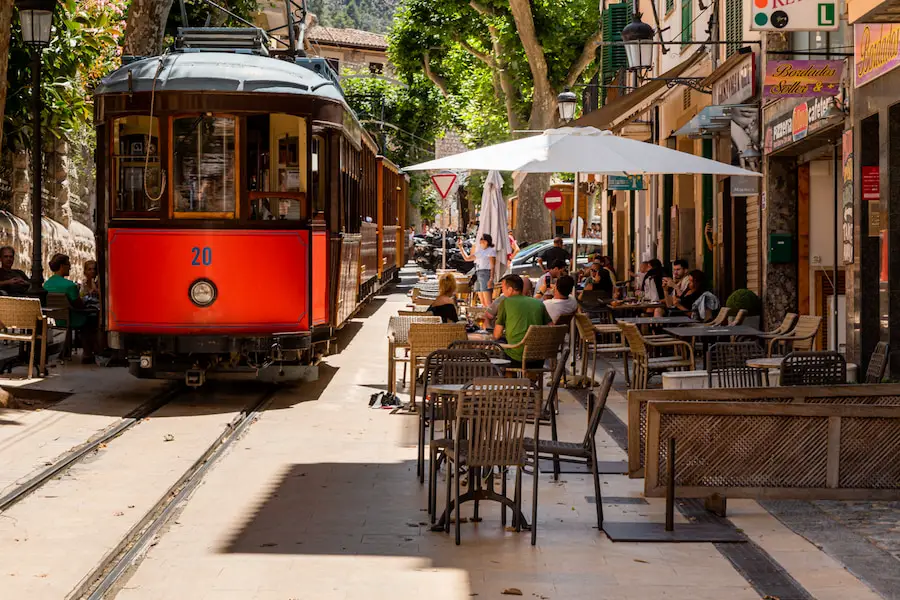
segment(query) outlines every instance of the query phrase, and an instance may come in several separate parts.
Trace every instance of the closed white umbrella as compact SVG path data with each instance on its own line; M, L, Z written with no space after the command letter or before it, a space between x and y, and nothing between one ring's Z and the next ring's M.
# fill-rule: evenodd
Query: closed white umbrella
M488 173L483 190L479 224L476 236L476 243L485 232L491 236L497 255L496 259L497 265L495 276L499 277L506 273L507 256L510 251L506 210L502 193L503 181L502 177L498 171L493 170Z

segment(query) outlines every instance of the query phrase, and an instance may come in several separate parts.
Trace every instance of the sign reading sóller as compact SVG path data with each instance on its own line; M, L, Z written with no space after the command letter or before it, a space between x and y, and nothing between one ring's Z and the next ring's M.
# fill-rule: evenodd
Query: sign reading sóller
M843 71L843 60L773 60L767 62L763 91L763 97L768 98L835 96L840 92L840 84Z
M839 19L838 0L753 0L751 7L751 24L750 29L756 31L818 31L837 30L839 26Z

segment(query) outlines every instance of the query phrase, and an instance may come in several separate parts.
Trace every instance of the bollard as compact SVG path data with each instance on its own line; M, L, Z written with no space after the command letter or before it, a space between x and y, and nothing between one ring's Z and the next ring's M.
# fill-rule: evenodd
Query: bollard
M674 512L675 490L675 458L676 446L674 438L670 438L668 442L668 450L667 463L668 479L666 492L665 521L665 531L670 532L674 530Z

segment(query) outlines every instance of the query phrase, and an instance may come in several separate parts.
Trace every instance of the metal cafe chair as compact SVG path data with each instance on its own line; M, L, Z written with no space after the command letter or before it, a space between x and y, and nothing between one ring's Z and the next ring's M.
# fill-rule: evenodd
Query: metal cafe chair
M712 345L708 352L706 362L709 387L738 388L763 386L763 373L760 369L747 366L747 361L758 358L762 358L765 354L762 348L755 342L735 342L733 343L717 343Z
M781 365L780 385L785 386L810 385L836 385L845 384L847 375L846 362L842 354L830 352L792 352L785 357Z

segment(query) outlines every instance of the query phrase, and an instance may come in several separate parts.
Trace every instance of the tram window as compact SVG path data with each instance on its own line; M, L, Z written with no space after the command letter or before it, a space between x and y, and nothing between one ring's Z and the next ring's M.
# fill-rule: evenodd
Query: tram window
M236 121L231 117L200 115L174 118L172 129L173 163L173 191L176 216L185 216L207 214L228 218L234 218L236 203L236 171L235 167Z
M159 211L164 176L160 168L159 139L159 122L157 118L152 119L148 116L130 116L114 120L112 130L113 139L111 144L113 187L113 195L116 213L150 213Z
M325 149L325 142L323 137L317 135L312 137L311 146L311 180L310 191L312 203L313 214L324 213L326 204L325 197L325 182L326 178L323 174L326 168Z

